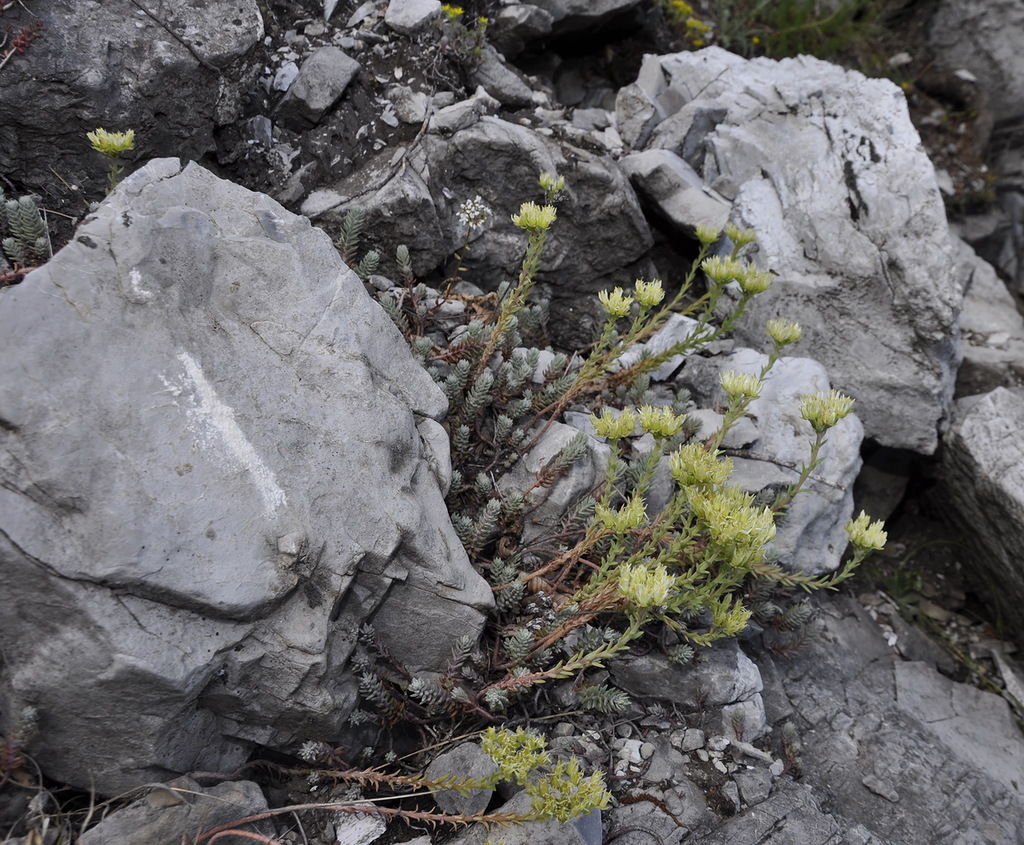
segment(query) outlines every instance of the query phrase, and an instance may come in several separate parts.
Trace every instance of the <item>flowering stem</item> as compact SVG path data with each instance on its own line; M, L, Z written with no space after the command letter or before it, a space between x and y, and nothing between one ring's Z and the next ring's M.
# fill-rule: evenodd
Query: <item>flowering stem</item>
M534 276L539 268L541 252L546 238L546 230L530 231L526 255L523 261L518 283L506 296L501 305L500 312L490 338L484 348L476 368L475 375L479 376L486 367L498 344L502 342L513 318L524 306L534 284Z
M826 441L826 431L816 432L811 445L810 459L801 466L801 473L797 480L787 488L785 495L769 507L774 514L782 511L789 505L806 482L814 470L825 460L819 457L820 451Z
M462 272L464 272L466 268L461 265L464 257L470 250L470 230L467 230L465 242L461 250L457 250L454 254L455 262L456 266L452 274L448 279L442 297L443 299L447 300L454 284L460 280Z

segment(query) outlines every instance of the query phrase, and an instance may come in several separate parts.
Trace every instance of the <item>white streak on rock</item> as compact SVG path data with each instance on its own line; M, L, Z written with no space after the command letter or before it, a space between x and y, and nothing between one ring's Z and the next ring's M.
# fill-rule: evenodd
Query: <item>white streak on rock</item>
M194 385L198 406L196 413L217 430L236 459L251 475L268 509L272 511L287 503L285 493L278 485L272 471L268 468L236 422L233 409L221 401L196 362L186 351L177 355Z
M132 268L129 273L129 290L126 297L132 302L138 304L144 304L152 301L155 297L154 292L143 287L141 274L137 268Z

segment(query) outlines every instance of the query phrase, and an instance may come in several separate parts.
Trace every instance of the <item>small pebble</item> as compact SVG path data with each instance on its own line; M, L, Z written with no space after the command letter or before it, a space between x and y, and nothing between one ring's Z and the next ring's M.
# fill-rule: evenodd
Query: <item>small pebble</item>
M687 729L683 734L682 738L677 746L680 751L687 752L702 748L705 744L705 734L702 730L696 729Z
M735 809L739 809L741 804L738 786L734 781L729 781L722 786L722 794L729 799Z

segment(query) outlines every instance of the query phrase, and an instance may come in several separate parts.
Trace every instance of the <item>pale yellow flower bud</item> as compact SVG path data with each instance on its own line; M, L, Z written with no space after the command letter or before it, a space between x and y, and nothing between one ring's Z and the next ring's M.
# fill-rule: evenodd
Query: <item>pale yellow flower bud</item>
M606 438L615 441L633 435L635 429L636 419L635 413L629 408L624 409L618 414L608 408L604 408L600 417L591 414L590 420L597 436Z
M774 538L776 531L773 514L768 507L758 508L753 503L753 498L734 485L705 492L691 489L689 500L694 513L706 524L709 536L721 546L735 550L741 548L754 553L760 553L764 545Z
M641 497L635 495L620 511L603 505L598 505L594 510L594 518L616 534L623 534L642 525L647 518L647 512Z
M618 319L627 316L633 301L632 297L624 294L621 287L616 287L612 292L604 291L599 292L598 297L603 306L611 317Z
M564 189L565 183L564 177L556 176L551 173L545 172L540 175L539 180L539 185L549 196L556 194Z
M834 426L839 421L851 413L855 401L835 389L806 395L801 398L801 416L810 423L815 432L820 434Z
M638 408L638 414L641 426L645 431L660 439L672 437L680 431L685 420L685 415L675 415L669 407L655 407L649 405Z
M740 276L744 274L748 265L744 262L729 257L713 256L702 261L700 266L709 279L720 284L726 284L739 280Z
M745 229L741 229L732 223L726 223L724 230L726 235L733 243L737 249L741 248L755 241L756 239L756 234L753 230Z
M115 158L127 151L134 149L134 130L128 130L124 132L109 132L101 127L92 132L85 133L93 149L108 158Z
M864 550L881 550L887 542L887 533L884 529L884 523L880 521L871 522L869 516L862 510L858 517L849 521L846 526L846 530L850 538L851 543L857 548Z
M770 319L767 324L766 331L779 349L800 340L802 335L802 329L798 323L781 319Z
M639 496L634 495L622 509L617 511L604 505L598 504L595 509L595 519L616 533L622 534L643 524L646 519L644 500Z
M657 564L652 569L642 565L624 566L620 569L618 592L634 607L650 607L663 606L668 602L675 579L667 571L664 566Z
M736 637L744 631L751 617L751 612L738 601L733 603L731 596L727 596L711 607L713 628L722 635L728 637Z
M665 296L661 280L655 280L648 282L641 280L636 280L634 293L637 301L645 308L649 308L659 305Z
M681 487L700 486L716 486L723 483L730 475L733 469L733 461L729 458L719 459L718 452L708 452L701 443L689 443L680 447L670 455L670 468L672 476Z
M451 22L456 22L464 13L464 9L461 7L443 3L441 9Z
M750 295L755 295L763 292L771 286L773 279L772 274L768 271L762 271L758 270L752 265L748 264L740 275L736 279L743 292Z
M533 202L526 202L521 205L519 214L512 215L512 222L518 227L531 232L538 233L549 229L556 219L557 213L555 208L549 205L540 206Z
M721 229L703 224L699 224L695 229L695 233L699 241L706 247L710 246L716 242L721 236Z
M721 385L729 400L739 401L747 399L757 399L764 384L756 374L731 371L732 370L721 373L720 380Z

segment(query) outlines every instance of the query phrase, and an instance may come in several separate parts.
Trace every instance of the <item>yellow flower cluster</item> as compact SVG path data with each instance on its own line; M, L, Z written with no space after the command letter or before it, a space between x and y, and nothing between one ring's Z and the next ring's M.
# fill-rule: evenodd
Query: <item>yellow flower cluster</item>
M565 178L551 173L545 172L539 176L539 185L548 197L552 198L564 189L565 185Z
M453 24L455 22L464 14L464 9L461 7L448 4L442 4L441 8L443 12Z
M746 399L756 399L760 394L763 384L760 378L753 373L737 372L731 370L723 372L720 376L720 383L729 400L740 401Z
M624 294L621 287L616 287L612 292L604 291L599 292L598 297L602 305L611 317L618 319L627 316L633 301L632 297Z
M814 431L820 434L835 426L837 422L850 414L855 401L836 390L832 390L809 394L802 397L800 406L801 416L811 424Z
M721 229L711 226L703 224L698 224L695 229L695 233L698 239L706 248L714 244L720 238L722 233Z
M636 280L634 293L636 300L645 308L650 308L658 305L663 299L665 295L661 280L656 279L650 282L640 280Z
M635 494L622 509L617 511L613 508L600 504L595 507L595 519L611 530L618 534L623 534L632 529L638 527L644 523L647 517L643 498Z
M550 760L544 737L519 727L515 732L490 727L482 735L481 749L492 758L499 769L498 779L524 783L531 771L549 764Z
M869 516L862 510L856 519L851 519L846 526L846 530L850 538L851 543L857 548L863 550L881 550L887 542L887 533L884 529L884 523L880 521L871 522Z
M698 487L703 488L722 484L732 473L733 463L730 458L719 459L718 452L708 452L701 443L689 443L678 448L670 455L670 468L672 476L681 487Z
M690 492L690 504L696 516L704 522L712 540L721 546L732 550L734 565L747 565L763 553L763 547L775 537L776 529L773 513L766 507L760 509L754 505L752 497L735 486L728 486L706 492L697 489Z
M732 223L727 223L724 228L725 234L733 243L738 250L756 240L756 234L753 230L747 229L741 229Z
M550 205L540 206L533 202L526 202L521 204L519 213L511 216L513 224L529 232L537 233L548 230L556 219L557 213L555 208Z
M722 284L727 284L737 280L744 272L746 267L745 263L731 257L713 256L703 260L700 265L702 270L712 281Z
M604 408L600 417L591 414L590 420L596 435L614 441L633 435L637 419L636 415L631 409L627 408L617 413L611 409Z
M512 781L523 785L531 800L531 812L536 819L543 821L557 820L564 823L577 816L585 815L595 809L607 809L610 799L599 771L585 777L576 757L557 762L552 768L544 737L518 727L515 732L491 727L483 732L481 747L494 761L499 768L494 781Z
M675 435L681 430L685 419L685 415L676 415L669 407L656 407L645 405L638 409L637 413L642 429L659 439L666 439Z
M641 608L662 606L667 604L675 580L662 565L658 564L651 569L643 565L623 566L619 576L618 591L631 605Z
M781 349L783 347L801 340L802 330L798 323L781 319L770 319L767 323L766 331L777 347Z
M759 271L752 265L748 264L743 273L737 280L743 292L750 295L754 295L764 292L771 286L773 279L772 274L768 271Z
M596 771L585 778L577 757L572 757L567 761L559 760L548 774L542 777L529 779L525 783L525 790L531 799L531 811L540 820L556 820L564 824L574 817L585 815L596 809L606 809L611 797L605 788L601 773Z
M712 614L712 625L723 635L729 637L738 636L746 627L752 614L740 601L733 602L731 595L726 595L720 601L713 604L710 609Z
M108 158L116 158L121 154L133 149L135 145L134 130L128 130L124 132L111 132L98 127L95 131L86 133L88 139L93 149Z
M700 267L710 280L719 284L728 284L735 281L745 293L752 295L763 292L769 288L772 282L772 274L767 271L760 271L755 267L747 262L731 257L713 256L702 261Z

